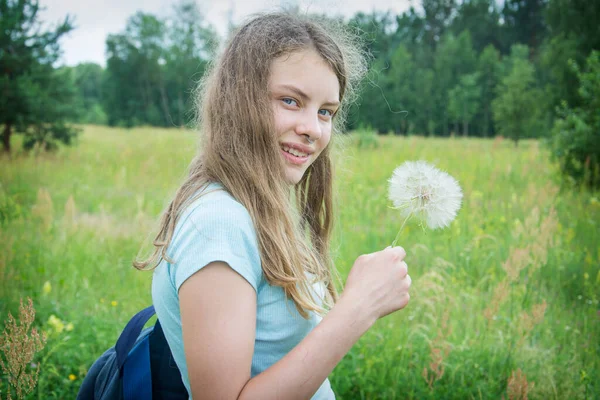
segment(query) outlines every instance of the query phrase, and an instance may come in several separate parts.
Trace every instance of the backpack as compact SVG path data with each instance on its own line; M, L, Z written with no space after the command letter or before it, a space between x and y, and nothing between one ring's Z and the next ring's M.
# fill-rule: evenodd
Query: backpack
M99 358L94 362L84 379L77 395L77 400L188 400L189 396L182 380L180 372L174 360L158 319L154 326L141 330L147 322L155 313L154 306L149 306L136 314L127 324L114 346L109 349Z

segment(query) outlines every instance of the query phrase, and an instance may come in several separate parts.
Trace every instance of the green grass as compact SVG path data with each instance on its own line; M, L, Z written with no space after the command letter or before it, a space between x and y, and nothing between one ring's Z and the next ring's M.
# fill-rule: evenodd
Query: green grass
M409 307L379 321L352 349L329 377L339 399L459 399L508 398L507 381L518 368L526 375L531 399L600 399L600 227L600 194L558 188L555 169L542 146L536 141L523 141L516 149L512 143L500 140L377 137L378 146L360 146L360 139L350 140L338 160L336 189L338 210L333 246L337 266L344 279L358 255L382 249L391 243L403 220L387 199L387 180L396 166L406 160L429 160L458 179L465 193L463 208L451 226L443 231L428 231L409 221L399 241L407 250L407 260L413 282ZM31 398L48 399L73 399L88 367L107 348L113 345L124 325L135 312L150 303L151 273L135 271L130 264L155 228L158 216L183 178L197 146L192 132L149 128L125 130L86 126L79 145L50 154L3 156L0 171L0 325L10 311L15 316L20 298L31 297L37 310L36 322L48 335L47 346L35 360L41 367L38 385ZM483 314L492 304L498 284L508 276L503 266L515 251L537 243L536 256L511 283L494 317L489 320ZM546 302L544 318L529 327L521 315ZM440 350L439 374L433 374L432 349ZM552 225L551 208L556 210L557 224ZM49 322L51 315L61 320L61 324ZM433 381L425 382L424 370ZM537 210L539 219L529 217Z

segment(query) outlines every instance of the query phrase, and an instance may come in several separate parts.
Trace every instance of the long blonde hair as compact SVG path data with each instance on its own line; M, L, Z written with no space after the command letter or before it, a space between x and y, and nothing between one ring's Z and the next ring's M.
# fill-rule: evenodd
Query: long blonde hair
M167 250L179 217L198 191L208 182L218 182L248 210L256 230L264 275L269 284L282 287L287 297L292 299L298 311L304 318L308 318L308 309L323 315L324 309L311 295L310 286L316 282L323 282L326 288L323 306L331 307L337 300L338 295L334 282L334 269L329 250L333 219L331 144L327 147L307 170L301 181L295 187L293 196L285 180L283 160L280 155L269 96L268 85L271 63L275 58L308 48L315 49L329 65L339 80L341 105L334 119L334 135L342 129L348 104L354 96L355 88L366 69L364 59L356 41L357 37L345 30L341 23L334 24L287 13L271 13L257 16L245 24L232 36L220 57L214 61L198 88L198 123L202 136L200 151L190 165L189 174L162 216L159 231L155 238L153 254L146 260L133 262L137 269L153 269L164 259L168 261ZM313 275L311 280L305 272Z

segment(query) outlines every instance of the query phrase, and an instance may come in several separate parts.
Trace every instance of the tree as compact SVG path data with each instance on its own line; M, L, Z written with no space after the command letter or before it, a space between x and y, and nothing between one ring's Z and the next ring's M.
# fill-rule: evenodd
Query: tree
M578 93L579 79L571 65L569 59L574 61L582 67L592 50L600 50L600 2L596 1L589 2L578 0L550 0L546 8L545 19L549 35L543 46L542 59L547 86L547 95L553 99L551 105L554 110L563 101L567 101L570 107L575 107L580 105L581 98Z
M373 11L370 15L360 12L350 19L348 24L360 34L365 45L367 52L375 58L382 60L387 61L394 48L392 41L392 35L394 28L394 19L390 12L381 12Z
M522 56L527 52L527 46L516 45L511 48L511 56L507 63L510 67L508 75L502 79L497 91L497 96L492 103L492 109L497 131L503 135L512 138L517 146L521 137L532 136L532 132L536 132L535 125L539 116L539 103L541 96L535 85L535 70L531 62Z
M585 71L581 71L575 62L571 61L571 66L579 80L578 94L581 98L579 107L571 107L564 101L559 110L559 115L554 124L551 146L553 155L560 163L562 172L576 181L583 183L591 187L600 187L600 115L598 111L600 107L600 52L594 50L587 59Z
M436 127L435 117L434 116L435 104L434 71L430 68L417 68L415 72L414 83L415 90L414 99L416 110L415 109L416 131L426 133L429 135L434 135Z
M164 68L168 97L171 101L169 105L174 122L180 126L185 126L194 112L194 100L191 94L197 82L203 74L210 58L214 57L218 42L218 35L212 26L208 25L197 4L193 1L184 1L175 5L173 16L167 20L168 42Z
M389 100L391 90L390 85L390 79L386 71L390 65L382 60L375 60L368 72L366 79L363 80L360 97L356 103L352 105L353 112L349 113L350 117L357 116L355 121L349 121L350 127L371 127L375 129L380 133L387 133L394 128L391 116L393 108Z
M389 70L387 71L389 92L388 96L391 108L390 115L394 132L407 134L409 131L409 120L414 125L413 119L414 117L413 113L415 109L414 104L415 97L413 87L415 67L411 55L403 45L399 45L396 49L392 56Z
M0 0L0 121L4 126L2 137L4 151L9 152L11 148L10 143L13 131L25 135L24 147L30 148L37 144L46 150L55 147L57 142L71 143L78 131L67 125L67 121L75 117L75 89L70 75L67 71L54 69L53 65L60 55L59 39L74 28L68 16L52 30L45 31L38 20L39 2L35 0Z
M481 92L481 88L478 82L479 78L479 73L473 73L461 76L458 84L449 92L448 113L455 121L461 121L463 124L463 135L468 136L469 128L469 124L478 111Z
M600 2L596 1L568 0L549 0L545 12L545 21L551 37L555 37L561 35L566 38L571 38L574 40L578 53L583 54L583 58L586 59L592 50L600 50L600 25L598 22L600 19Z
M491 114L491 104L494 97L496 88L501 77L501 72L500 53L494 46L490 44L483 51L480 55L478 62L478 70L481 75L481 99L482 121L482 132L485 137L492 133Z
M78 92L78 108L79 113L78 122L89 124L106 124L107 120L106 115L101 105L102 101L102 90L104 70L100 65L93 63L83 63L72 68L73 79Z
M510 45L520 43L528 46L531 53L531 59L533 59L546 34L546 25L543 18L548 0L505 0L502 14L504 21L504 35L509 38Z
M450 33L445 34L440 42L436 51L434 68L435 72L435 81L437 108L436 118L442 127L444 135L448 135L448 128L449 118L447 105L449 91L458 84L461 76L473 72L476 66L477 57L472 47L471 37L469 31L464 31L457 37Z
M164 22L153 15L138 12L128 20L125 32L121 34L109 35L106 42L108 59L107 61L105 93L103 100L108 119L109 125L121 125L129 127L144 123L156 126L168 126L170 122L170 115L161 64L165 63L164 55L166 52L164 47L165 29Z
M496 2L492 0L466 0L459 6L457 15L452 22L451 28L456 36L467 29L471 33L473 41L473 47L478 54L487 46L491 44L498 49L503 48L504 42L500 22L500 13L497 8Z
M105 77L104 92L102 97L109 124L129 127L141 124L160 126L186 125L193 117L194 89L218 43L216 31L206 23L196 4L191 1L183 1L176 5L173 15L162 20L153 15L139 12L128 20L125 32L109 36L106 42L108 59Z
M448 28L454 16L456 5L456 0L422 0L422 5L424 13L425 27L424 42L433 49L436 49L438 43Z

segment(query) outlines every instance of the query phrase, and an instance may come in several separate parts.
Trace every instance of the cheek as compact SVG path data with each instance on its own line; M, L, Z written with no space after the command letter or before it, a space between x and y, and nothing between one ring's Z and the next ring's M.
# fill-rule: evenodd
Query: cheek
M322 137L321 136L322 147L323 149L328 146L329 142L330 144L332 134L331 127L330 125L327 129L323 130Z
M329 132L324 132L319 142L319 146L318 155L317 153L315 159L318 158L323 151L329 144L331 140L331 132L327 131Z
M273 110L274 125L277 135L280 136L288 130L289 122L289 117L286 115L285 110L280 110L282 109L274 105Z

